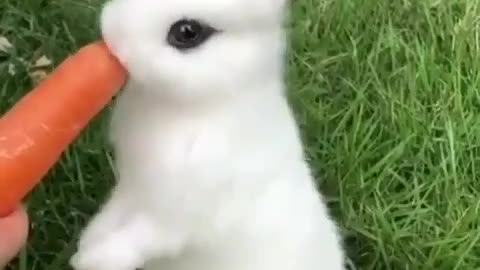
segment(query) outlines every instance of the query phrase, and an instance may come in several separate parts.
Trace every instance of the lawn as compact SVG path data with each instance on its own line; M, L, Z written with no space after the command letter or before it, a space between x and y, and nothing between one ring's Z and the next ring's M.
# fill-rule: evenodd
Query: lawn
M321 189L328 197L334 214L344 230L349 256L357 269L394 270L449 270L480 269L480 1L470 0L295 0L289 25L290 39L288 81L291 101L300 124L308 155ZM112 183L111 154L105 139L107 109L74 144L51 172L46 182L31 195L28 206L32 221L32 233L29 245L10 269L63 269L75 247L76 236L107 193ZM77 48L98 37L97 17L100 0L1 0L0 5L0 37L6 37L14 47L0 53L0 111L4 111L34 84L32 64L43 55L51 59L55 64Z

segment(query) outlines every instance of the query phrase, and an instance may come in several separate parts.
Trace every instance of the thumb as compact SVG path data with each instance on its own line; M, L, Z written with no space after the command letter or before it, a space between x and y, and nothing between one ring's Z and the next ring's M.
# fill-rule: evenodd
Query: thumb
M26 213L23 209L19 209L8 217L0 218L0 269L6 266L10 260L14 258L26 242L28 234L28 218Z

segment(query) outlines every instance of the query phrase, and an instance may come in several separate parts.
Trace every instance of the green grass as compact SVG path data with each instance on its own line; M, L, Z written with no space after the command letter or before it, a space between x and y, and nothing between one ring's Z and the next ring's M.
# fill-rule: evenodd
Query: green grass
M480 269L480 152L480 1L468 0L295 0L292 12L288 77L291 101L301 125L310 161L319 180L319 185L329 198L335 215L344 229L349 255L357 269L414 270L424 269L447 270ZM32 220L32 234L28 247L10 269L64 269L75 243L75 237L108 191L112 182L111 159L105 139L105 117L100 117L68 151L43 185L35 191L28 204ZM32 86L25 62L40 54L46 54L57 62L80 46L97 37L97 13L100 0L38 0L34 1L2 0L0 4L0 36L7 36L14 45L14 50L0 54L0 110L4 111ZM13 64L17 75L8 75L7 70Z

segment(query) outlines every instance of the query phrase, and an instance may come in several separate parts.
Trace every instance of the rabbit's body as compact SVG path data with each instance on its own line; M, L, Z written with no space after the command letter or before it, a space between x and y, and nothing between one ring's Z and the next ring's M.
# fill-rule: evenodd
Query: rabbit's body
M140 267L152 270L343 270L343 254L337 230L320 195L316 190L305 159L296 124L284 94L283 73L284 34L279 24L273 23L278 15L272 15L272 25L255 33L245 32L241 39L219 37L209 42L223 43L213 53L205 52L198 58L212 59L213 63L205 63L205 71L195 70L203 60L192 60L194 64L183 64L190 74L177 74L179 68L167 68L157 76L152 72L162 64L154 65L148 61L150 56L140 47L133 54L134 40L142 38L144 28L135 27L133 32L117 29L118 17L128 9L131 0L114 0L104 14L104 34L109 45L130 70L132 77L117 103L112 123L112 137L115 148L119 178L111 198L87 228L80 241L79 250L71 261L76 270L133 270ZM156 0L134 0L143 2L146 6L138 7L136 17L165 7ZM244 1L282 6L278 0L222 0L243 6ZM214 57L233 47L240 55L222 55L228 59ZM195 50L177 56L179 62L194 56ZM119 35L127 37L125 45L117 42ZM171 57L164 51L163 58ZM186 3L192 0L175 0Z

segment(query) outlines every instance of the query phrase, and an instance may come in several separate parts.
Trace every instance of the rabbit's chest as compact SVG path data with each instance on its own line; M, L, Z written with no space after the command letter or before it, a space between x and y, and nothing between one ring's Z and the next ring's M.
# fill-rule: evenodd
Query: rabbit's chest
M152 139L155 143L154 148L155 154L159 159L159 163L162 163L162 168L165 172L178 173L179 170L183 171L186 170L195 171L199 173L208 169L215 164L223 163L230 155L230 145L227 131L219 127L212 126L207 123L199 123L192 122L188 123L178 123L171 125L167 125L160 127L158 133L162 135Z
M155 212L168 213L178 211L175 205L182 204L182 212L189 213L187 216L195 215L213 207L218 202L218 193L223 194L224 190L228 190L233 170L231 164L232 157L228 137L223 129L206 126L191 122L187 123L178 119L173 121L163 122L141 128L126 130L124 139L118 142L116 148L119 155L118 165L125 180L135 182L145 200L151 200L150 205L155 208Z
M149 119L148 115L144 114L141 119L131 119L115 131L115 144L116 152L124 162L133 166L137 169L163 175L177 178L182 174L191 173L198 174L209 174L212 169L229 159L231 155L231 142L229 136L229 130L220 122L216 119L174 117L166 115L162 117L156 116Z
M272 155L273 143L270 129L271 121L265 121L257 111L246 106L225 106L196 110L188 108L178 109L141 100L128 93L122 97L117 105L112 124L112 137L119 167L130 174L135 178L150 179L162 179L165 183L172 179L172 186L183 179L202 183L202 178L213 186L219 181L226 181L241 172L246 171L257 171Z

